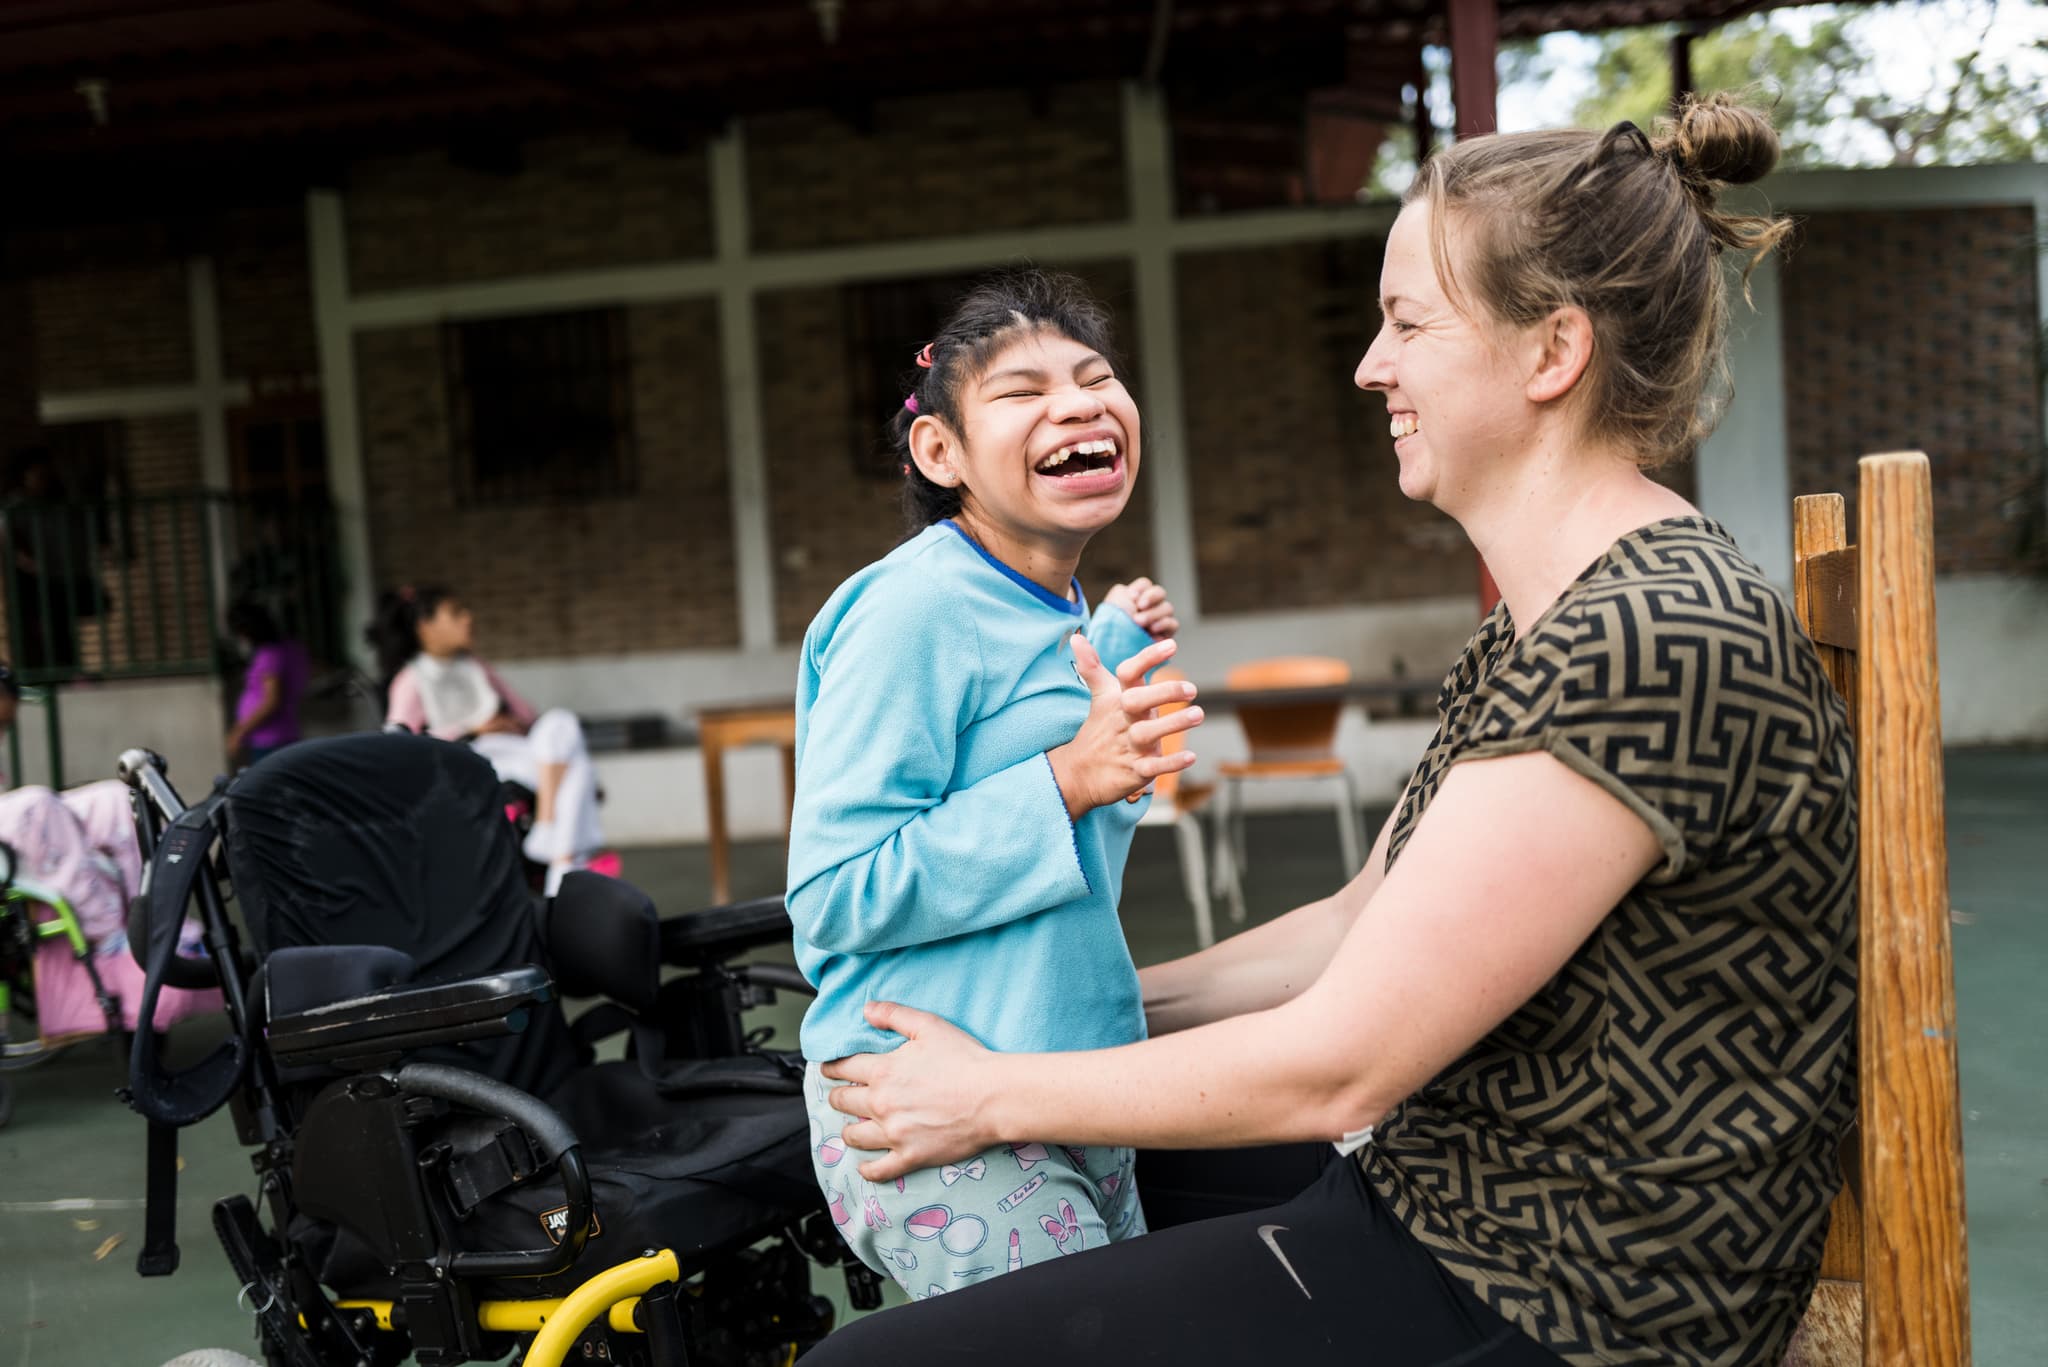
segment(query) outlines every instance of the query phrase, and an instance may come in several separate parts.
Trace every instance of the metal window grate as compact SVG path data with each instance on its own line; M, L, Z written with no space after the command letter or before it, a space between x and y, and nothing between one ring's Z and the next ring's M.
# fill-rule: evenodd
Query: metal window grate
M632 416L630 355L623 310L608 309L503 318L445 325L443 332L453 466L458 501L472 505L600 498L633 492L637 482Z

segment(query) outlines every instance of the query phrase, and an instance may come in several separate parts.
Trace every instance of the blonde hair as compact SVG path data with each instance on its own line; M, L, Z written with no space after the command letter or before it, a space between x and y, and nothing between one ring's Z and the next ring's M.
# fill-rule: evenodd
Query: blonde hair
M1723 212L1716 204L1720 187L1760 180L1778 160L1779 139L1765 115L1726 94L1688 99L1675 119L1660 120L1656 139L1626 121L1605 132L1562 130L1486 136L1457 143L1429 158L1404 198L1431 208L1433 262L1455 304L1468 295L1499 322L1526 327L1569 305L1585 310L1594 328L1593 356L1577 387L1591 437L1627 446L1647 470L1684 456L1711 431L1720 413L1708 385L1722 374L1728 311L1718 261L1727 249L1749 256L1742 271L1746 299L1749 271L1791 231L1787 220ZM1454 263L1447 233L1454 216L1463 248Z

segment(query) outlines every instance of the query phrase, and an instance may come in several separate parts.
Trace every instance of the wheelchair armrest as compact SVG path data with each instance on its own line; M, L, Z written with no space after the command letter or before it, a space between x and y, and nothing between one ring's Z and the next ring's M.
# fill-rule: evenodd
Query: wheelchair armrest
M553 985L543 970L531 966L454 982L392 988L271 1018L266 1032L271 1053L280 1066L295 1067L323 1064L368 1064L418 1048L521 1033L530 1023L534 1009L554 999Z
M683 967L700 967L722 962L756 946L789 941L793 930L781 894L696 911L660 922L662 962Z

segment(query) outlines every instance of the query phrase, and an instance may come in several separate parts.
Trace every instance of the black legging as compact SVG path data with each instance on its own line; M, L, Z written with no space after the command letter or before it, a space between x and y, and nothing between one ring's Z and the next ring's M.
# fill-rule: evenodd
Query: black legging
M1144 1363L1304 1367L1324 1363L1360 1367L1558 1367L1559 1359L1488 1308L1407 1233L1368 1186L1354 1161L1336 1161L1328 1145L1292 1145L1227 1154L1142 1154L1136 1176L1153 1233L1142 1238L1044 1262L934 1299L869 1317L829 1336L804 1358L806 1366L972 1364L976 1367L1116 1367Z

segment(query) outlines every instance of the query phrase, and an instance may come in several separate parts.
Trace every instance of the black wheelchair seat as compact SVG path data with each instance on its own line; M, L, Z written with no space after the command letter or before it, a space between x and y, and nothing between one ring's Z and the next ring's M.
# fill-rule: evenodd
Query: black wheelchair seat
M765 1334L774 1354L801 1346L830 1323L808 1291L810 1262L845 1265L858 1304L873 1301L872 1275L841 1258L811 1170L799 1057L761 1048L739 1019L778 987L806 990L786 966L731 964L744 950L788 936L778 898L661 921L644 895L618 880L572 873L550 903L529 893L490 765L466 747L396 733L300 743L268 758L176 824L212 823L254 953L229 1001L235 1037L250 1050L236 1121L272 1196L269 1235L239 1197L216 1205L216 1227L239 1274L292 1303L265 1321L266 1344L317 1323L348 1360L351 1331L318 1300L323 1286L343 1305L382 1301L401 1308L420 1362L470 1362L502 1349L471 1320L478 1299L567 1296L596 1274L666 1249L708 1318L690 1328L719 1362ZM225 945L234 938L205 879L200 898ZM627 1057L598 1063L594 1046L623 1030ZM191 878L191 842L162 850ZM137 1070L139 1081L175 1091L181 1080ZM572 1024L563 994L593 1000Z

